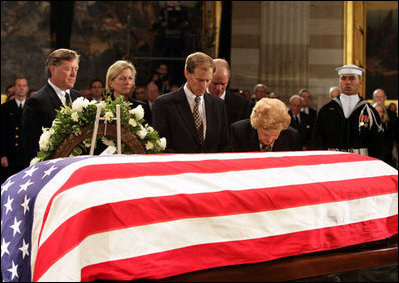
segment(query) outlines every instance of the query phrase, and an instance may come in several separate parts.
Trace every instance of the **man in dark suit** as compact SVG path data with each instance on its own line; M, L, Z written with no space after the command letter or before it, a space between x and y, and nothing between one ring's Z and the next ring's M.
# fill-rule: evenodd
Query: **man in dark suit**
M301 112L303 112L309 115L310 115L311 120L312 124L316 118L317 114L317 110L316 110L311 107L310 106L312 99L312 97L309 90L307 89L301 89L298 94L302 99L302 105Z
M248 119L251 113L251 107L250 102L242 96L238 94L232 92L226 89L228 85L231 74L230 68L228 63L226 60L217 58L213 60L216 66L216 70L212 80L208 88L208 92L220 98L225 101L226 109L227 109L228 123L230 125L234 122L239 120Z
M26 164L25 159L25 153L22 142L22 129L21 125L22 109L27 97L29 88L27 79L23 76L15 78L14 88L15 98L1 105L1 184L10 176L24 169Z
M39 150L39 140L42 133L42 128L50 128L56 116L56 109L60 109L62 105L71 105L74 100L83 94L73 89L76 79L79 66L79 56L75 51L67 49L58 49L49 54L46 60L45 66L48 78L47 83L36 93L32 96L28 98L24 106L22 117L22 123L24 134L23 142L26 152L28 166L31 159L34 158Z
M291 117L291 121L290 126L297 130L299 132L300 140L301 145L303 150L310 149L311 145L311 142L313 127L312 121L310 115L300 111L302 107L303 103L303 99L298 95L292 95L289 100L289 108L288 112Z
M197 52L188 56L186 60L184 73L187 80L186 84L177 90L173 92L159 96L154 103L152 110L152 125L159 133L159 135L166 138L167 142L166 152L185 153L196 153L221 152L230 151L229 147L227 117L224 102L220 99L206 92L215 71L215 65L211 57L201 52Z
M232 151L237 152L271 151L297 151L302 149L300 144L298 131L289 126L290 121L290 117L287 112L285 104L278 99L262 98L255 106L252 112L250 119L246 119L235 122L230 127L230 134Z

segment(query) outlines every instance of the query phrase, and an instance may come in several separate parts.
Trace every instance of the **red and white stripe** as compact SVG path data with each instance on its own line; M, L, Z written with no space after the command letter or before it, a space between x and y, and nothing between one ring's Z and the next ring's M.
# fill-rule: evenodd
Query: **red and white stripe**
M35 205L32 235L32 267L34 281L82 281L99 279L128 280L142 278L162 278L205 268L263 261L310 252L326 250L386 238L397 232L398 201L397 196L398 175L397 170L376 159L354 154L323 151L304 152L246 153L110 156L85 159L63 168L39 193Z

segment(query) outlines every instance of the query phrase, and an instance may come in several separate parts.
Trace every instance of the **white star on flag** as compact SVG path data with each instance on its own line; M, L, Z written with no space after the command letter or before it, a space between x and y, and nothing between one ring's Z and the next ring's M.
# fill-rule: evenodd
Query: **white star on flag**
M9 247L10 242L5 242L5 241L4 237L2 240L1 249L1 256L2 258L5 253L10 254L8 250L8 245Z
M51 174L51 172L55 170L56 168L57 170L57 167L51 166L48 170L44 171L44 175L43 175L42 179L46 176L52 175Z
M46 165L51 164L57 163L60 159L58 157L57 159L53 159L48 161L46 164Z
M29 212L29 203L31 199L26 197L28 196L26 195L25 194L24 201L25 202L21 203L21 205L24 209L24 216L28 210Z
M28 170L24 171L25 173L26 174L22 177L24 178L28 176L32 177L32 174L39 168L34 166Z
M14 261L12 261L12 266L9 270L8 268L7 270L12 273L12 277L11 280L13 280L15 276L19 278L18 272L17 271L18 265L15 265Z
M11 185L15 183L10 181L12 180L10 179L8 179L7 183L2 186L1 191L1 195L4 193L2 192L6 192Z
M33 184L33 182L30 182L30 178L25 184L21 185L20 186L21 189L17 192L19 193L23 190L24 191L26 191L28 187L29 186Z
M23 245L18 249L22 251L22 257L24 260L25 256L29 256L29 243L25 243L25 239L23 239Z
M6 207L6 212L5 214L7 215L9 211L12 211L12 203L14 199L12 199L14 198L10 199L10 196L8 196L7 203L3 205L5 206L3 207Z
M13 230L13 235L14 237L16 233L21 233L19 227L22 221L23 220L17 221L16 216L14 219L14 224L10 226Z

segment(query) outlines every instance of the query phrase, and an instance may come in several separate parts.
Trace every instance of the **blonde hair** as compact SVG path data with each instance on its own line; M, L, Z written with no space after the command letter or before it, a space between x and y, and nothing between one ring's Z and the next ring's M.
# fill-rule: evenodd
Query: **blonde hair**
M195 72L195 68L199 67L206 70L212 69L214 74L216 68L215 64L212 58L206 54L202 52L197 52L189 55L186 59L185 64L185 68L188 72L188 73L192 74Z
M76 58L79 63L79 58L80 56L76 51L68 49L59 49L52 51L48 56L45 62L45 67L46 73L48 78L51 78L51 72L49 67L52 65L56 66L60 65L62 60L69 61L75 60Z
M378 111L376 108L378 106L382 108L383 112L383 116L381 120L381 122L385 124L386 125L387 125L389 121L389 117L387 111L385 107L382 103L378 102L376 102L371 105Z
M121 60L117 61L109 67L106 76L106 89L111 90L110 84L109 83L119 75L122 71L126 69L130 69L132 72L134 80L135 80L136 74L136 70L134 66L131 62L124 60Z
M250 119L252 127L256 129L261 128L268 130L273 130L280 131L285 129L289 126L291 119L286 106L283 102L277 99L269 98L261 98L256 104L251 114Z

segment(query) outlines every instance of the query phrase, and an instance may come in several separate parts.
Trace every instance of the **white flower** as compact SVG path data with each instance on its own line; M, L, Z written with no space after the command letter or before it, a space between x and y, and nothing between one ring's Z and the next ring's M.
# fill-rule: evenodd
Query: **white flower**
M71 115L72 120L76 122L78 122L78 118L79 116L77 112L73 112Z
M135 119L130 118L128 124L129 122L129 125L133 126L131 127L136 127L137 125L137 123Z
M150 133L154 132L154 128L150 126L148 126L147 129L148 132Z
M78 97L72 104L72 109L77 112L82 112L84 108L87 108L88 104L89 106L90 101L83 97Z
M105 109L106 105L107 106L106 102L102 100L99 104L100 104L101 108L101 109Z
M131 110L130 109L130 114L133 114L137 120L139 120L143 119L144 115L144 110L142 106L140 105L135 108Z
M148 141L145 146L147 150L149 150L153 148L153 143L149 141Z
M147 130L143 127L141 125L141 130L137 132L137 135L142 139L144 139L145 138L147 134Z
M49 130L45 129L42 130L44 131L40 137L39 144L40 150L47 151L49 149L50 143L51 134Z
M105 138L107 137L102 137L102 139L101 139L104 144L108 146L115 146L114 140L113 142L112 140Z
M166 139L165 137L161 137L163 138L159 138L161 139L157 141L157 143L163 151L164 149L165 151L166 145Z
M114 116L115 115L111 112L110 111L106 112L104 116L106 120L107 121L111 121L111 120Z
M54 127L58 124L61 124L61 121L57 118L53 120L51 128L52 127L53 128Z
M41 159L36 157L34 158L30 161L30 166L35 164L39 162L40 160Z

